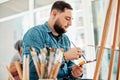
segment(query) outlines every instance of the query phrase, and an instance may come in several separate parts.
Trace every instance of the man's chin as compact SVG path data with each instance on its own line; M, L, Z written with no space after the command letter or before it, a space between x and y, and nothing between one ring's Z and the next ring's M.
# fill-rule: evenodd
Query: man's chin
M67 32L62 32L64 33L59 33L59 35L61 35Z

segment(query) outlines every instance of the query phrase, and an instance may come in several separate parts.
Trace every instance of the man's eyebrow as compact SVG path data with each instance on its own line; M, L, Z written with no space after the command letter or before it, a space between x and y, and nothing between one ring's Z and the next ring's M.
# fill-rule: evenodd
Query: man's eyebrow
M73 18L68 16L65 17L73 20Z

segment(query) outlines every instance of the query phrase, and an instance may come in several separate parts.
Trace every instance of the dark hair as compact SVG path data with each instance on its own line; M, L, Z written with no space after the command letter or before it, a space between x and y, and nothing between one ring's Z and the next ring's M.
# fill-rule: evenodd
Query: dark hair
M51 11L54 9L56 9L62 12L64 12L64 10L65 8L73 10L71 9L73 9L70 4L67 3L63 1L56 1L53 5L51 9Z
M20 47L22 47L22 40L19 40L15 43L14 48L19 51L20 51Z

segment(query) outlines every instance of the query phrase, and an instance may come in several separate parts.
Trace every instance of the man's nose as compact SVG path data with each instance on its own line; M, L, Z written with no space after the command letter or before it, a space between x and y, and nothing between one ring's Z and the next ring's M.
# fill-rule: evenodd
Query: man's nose
M71 26L72 25L72 21L71 20L68 22L68 26Z

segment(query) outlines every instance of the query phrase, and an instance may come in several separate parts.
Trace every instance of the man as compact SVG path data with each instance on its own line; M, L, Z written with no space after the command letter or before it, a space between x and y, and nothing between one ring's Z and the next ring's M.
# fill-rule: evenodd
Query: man
M67 3L63 1L56 1L53 5L51 9L50 17L48 21L42 25L36 26L32 28L24 35L23 42L23 55L25 54L29 54L30 56L30 46L33 46L35 49L37 53L39 53L39 49L44 48L44 45L49 48L51 47L58 48L63 48L65 52L64 55L64 59L59 70L57 78L58 80L71 79L75 79L79 77L83 74L83 70L82 66L77 66L73 66L74 65L73 61L71 60L77 59L82 55L81 50L80 48L70 48L70 41L66 35L63 33L65 33L67 28L72 24L72 7ZM35 67L31 58L31 55L30 57L30 80L38 80L38 76L36 72ZM70 67L72 68L69 67L72 66L74 67Z

